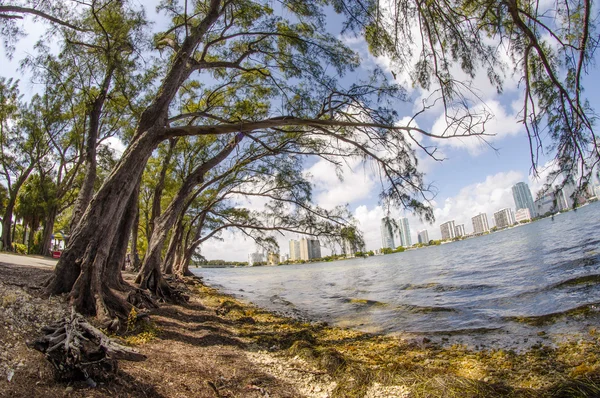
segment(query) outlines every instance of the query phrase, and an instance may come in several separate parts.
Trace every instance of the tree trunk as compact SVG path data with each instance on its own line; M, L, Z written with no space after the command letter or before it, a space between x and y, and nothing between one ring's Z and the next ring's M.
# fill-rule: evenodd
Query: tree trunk
M135 202L135 206L134 213L135 215L131 233L131 259L132 267L134 271L139 271L141 265L141 261L138 252L137 244L138 240L139 226L139 199Z
M189 264L190 266L192 256L195 250L195 246L193 249L185 251L183 256L180 257L175 268L175 274L179 276L195 276L189 269Z
M148 222L148 241L152 234L154 227L156 218L160 216L161 212L161 201L165 183L167 171L171 161L175 146L178 140L177 138L169 139L169 147L166 155L163 160L161 170L159 175L159 179L156 186L154 191L151 212L150 218Z
M2 227L2 249L8 251L12 251L12 230L11 232L13 214L16 201L16 195L11 195L10 197L3 216Z
M80 221L93 196L95 183L97 176L97 152L98 138L100 127L100 121L104 104L106 100L115 68L112 66L106 70L99 94L91 105L89 116L89 125L88 134L86 142L86 169L83 183L78 195L74 208L70 224L70 229L72 232L79 221Z
M117 232L115 240L113 244L105 272L105 279L111 288L123 289L125 283L122 277L122 271L126 256L129 242L128 238L131 234L131 230L135 220L139 190L139 183L131 196Z
M181 240L183 235L184 226L183 225L183 217L180 216L175 230L171 237L171 238L165 257L163 265L163 274L172 274L175 261L176 253L181 244Z
M42 238L40 244L39 254L45 256L51 256L51 249L50 247L52 238L53 230L57 212L56 206L53 206L49 211L45 218L44 222L44 226L42 234Z
M148 250L142 265L142 268L136 279L136 283L140 283L140 288L147 289L160 298L166 300L170 300L172 295L168 288L168 284L164 281L161 271L161 253L169 231L174 225L176 221L186 207L186 199L197 185L203 181L206 173L210 170L215 167L229 155L243 138L244 134L237 134L222 150L213 157L204 163L200 165L188 176L168 207L165 211L158 219L148 246Z
M78 312L89 315L95 315L102 319L110 319L116 316L127 316L131 307L125 300L115 295L103 281L106 266L114 242L127 237L116 236L131 196L138 185L144 168L152 152L161 139L160 131L151 130L134 140L108 179L97 193L71 235L71 243L63 253L45 290L47 294L70 293L72 303Z

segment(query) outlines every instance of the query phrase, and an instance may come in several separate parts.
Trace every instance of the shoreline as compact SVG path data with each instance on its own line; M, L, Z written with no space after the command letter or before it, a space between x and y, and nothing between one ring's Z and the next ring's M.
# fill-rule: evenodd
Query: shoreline
M442 347L427 338L411 340L327 326L322 323L308 323L277 315L264 309L248 304L206 285L187 279L186 284L192 294L189 303L179 306L165 304L151 313L152 328L133 332L120 338L149 357L144 363L119 362L120 369L116 380L91 388L84 383L60 384L52 379L50 366L40 353L26 348L25 340L38 333L39 326L66 311L64 300L58 297L47 300L37 298L35 286L51 269L2 264L0 268L0 386L0 397L52 396L95 397L113 396L186 397L265 397L460 397L502 397L598 396L600 392L600 333L592 332L589 341L574 341L552 348L541 346L522 352L493 348L476 351L461 345ZM7 366L13 370L10 382L7 376Z

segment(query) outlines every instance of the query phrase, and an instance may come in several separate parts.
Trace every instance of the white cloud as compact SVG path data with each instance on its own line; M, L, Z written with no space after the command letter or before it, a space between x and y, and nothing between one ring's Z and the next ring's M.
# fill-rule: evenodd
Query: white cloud
M310 180L314 185L315 189L314 199L316 204L326 208L330 208L348 203L351 204L368 198L374 194L378 193L376 173L358 159L348 159L348 163L341 167L342 179L339 178L334 165L324 160L320 160L312 166L306 172L311 175Z

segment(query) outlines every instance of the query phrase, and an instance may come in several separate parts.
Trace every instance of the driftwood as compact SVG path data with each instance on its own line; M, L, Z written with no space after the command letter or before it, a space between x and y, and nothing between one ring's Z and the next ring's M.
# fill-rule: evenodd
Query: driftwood
M107 380L113 377L117 370L117 363L118 359L133 361L142 361L147 358L133 349L120 345L90 324L80 315L73 311L70 317L65 318L56 324L43 327L44 336L40 337L28 345L45 354L46 358L51 362L55 369L55 375L58 380L68 381L75 380L86 380L91 386L95 386L97 380Z

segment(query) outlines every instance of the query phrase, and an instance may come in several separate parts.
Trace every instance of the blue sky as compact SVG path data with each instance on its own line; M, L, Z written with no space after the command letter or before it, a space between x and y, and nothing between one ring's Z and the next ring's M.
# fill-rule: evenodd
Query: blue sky
M426 181L433 183L437 190L437 194L432 203L435 209L436 221L433 225L426 225L416 217L399 209L390 209L393 217L408 216L410 222L412 241L417 242L417 230L428 229L430 239L440 238L439 224L449 220L456 220L457 224L465 223L467 233L472 231L470 218L480 212L486 212L491 225L493 212L504 207L514 207L511 190L512 185L520 181L528 182L533 193L543 185L543 179L536 179L530 175L531 161L527 137L522 127L517 121L518 101L522 93L514 77L507 74L504 93L500 95L490 86L485 75L476 77L474 83L488 108L494 112L496 118L489 123L488 131L496 135L490 139L497 152L474 138L440 142L440 149L446 157L445 161L439 163L420 155L422 168L426 173ZM378 249L380 245L379 222L385 212L378 203L379 190L371 167L363 167L358 161L350 164L354 169L347 170L343 181L336 179L332 166L321 161L313 162L307 170L312 175L316 190L314 197L317 204L328 207L348 203L363 230L368 249ZM224 241L209 241L203 248L203 254L209 258L242 261L246 260L248 253L255 250L255 244L232 232L227 232L223 235ZM17 51L12 61L7 60L2 53L0 60L3 66L2 75L6 77L16 77L22 79L21 90L26 95L37 90L28 82L28 78L17 71L19 61L28 52L33 52L33 45L44 26L41 22L26 25L29 35L18 42ZM345 36L344 41L361 55L363 65L353 79L377 65L387 71L390 62L384 58L374 58L367 53L365 43L359 38ZM418 121L419 126L435 132L439 127L440 109L434 109ZM600 92L591 88L585 93L596 110L600 104ZM598 70L591 70L586 80L586 87L596 87L598 83ZM410 117L415 109L412 103L401 104L402 116ZM288 252L288 239L295 236L287 235L279 238L282 255ZM416 102L424 93L414 89L410 95ZM259 201L250 204L259 209L263 204ZM541 167L551 157L541 158ZM148 15L154 15L154 9L147 8ZM336 28L338 20L334 18L331 27ZM120 142L112 142L115 148L120 149Z

